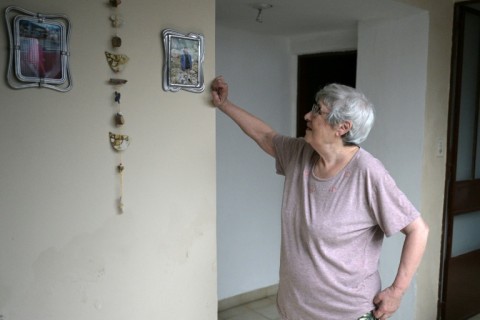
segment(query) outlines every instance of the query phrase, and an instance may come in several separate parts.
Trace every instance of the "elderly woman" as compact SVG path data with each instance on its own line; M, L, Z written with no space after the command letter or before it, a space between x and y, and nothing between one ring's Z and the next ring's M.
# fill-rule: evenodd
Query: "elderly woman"
M282 235L279 291L277 299L279 312L283 320L358 319L387 319L398 309L403 295L410 283L421 261L427 241L428 227L412 204L398 188L390 175L381 163L359 145L368 135L374 121L374 108L365 96L352 88L336 84L329 85L318 92L312 110L305 115L307 130L304 138L293 138L280 135L265 123L228 100L228 85L221 76L212 82L212 100L214 105L232 119L267 153L275 158L277 173L285 176L285 183L282 207ZM382 291L378 268L378 263L384 235L390 236L400 231L406 235L399 267L394 282Z

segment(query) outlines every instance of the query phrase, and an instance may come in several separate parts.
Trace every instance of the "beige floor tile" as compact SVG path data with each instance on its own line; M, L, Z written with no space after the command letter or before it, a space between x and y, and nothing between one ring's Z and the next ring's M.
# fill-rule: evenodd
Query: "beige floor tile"
M249 309L244 306L238 306L240 307L236 307L222 311L218 313L218 319L221 320L227 320L232 318L243 314L249 311Z
M266 298L259 300L249 303L245 305L247 308L255 310L259 308L262 308L266 306L270 306L272 305L272 301L270 299Z
M240 306L231 308L218 313L218 320L279 320L280 317L277 311L276 304L276 297L272 296L245 304Z
M266 320L269 318L266 318L263 316L251 310L249 310L244 313L231 318L228 318L228 320Z
M271 304L260 308L258 308L254 310L268 319L271 320L275 320L280 319L279 313L278 313L276 305Z

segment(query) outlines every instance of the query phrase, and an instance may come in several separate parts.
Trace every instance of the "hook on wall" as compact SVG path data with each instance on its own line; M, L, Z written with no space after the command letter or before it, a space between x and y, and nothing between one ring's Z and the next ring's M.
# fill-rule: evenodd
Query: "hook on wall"
M254 6L252 7L258 11L256 18L256 22L261 23L263 22L263 20L262 16L263 10L269 9L273 7L273 5L271 4L263 3L262 4L252 5Z

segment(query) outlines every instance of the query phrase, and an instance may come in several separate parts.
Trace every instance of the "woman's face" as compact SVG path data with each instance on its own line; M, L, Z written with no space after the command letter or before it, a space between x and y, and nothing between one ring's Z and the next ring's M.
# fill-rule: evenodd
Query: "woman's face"
M330 111L324 104L320 102L319 104L314 104L312 110L306 114L304 118L307 122L307 127L305 135L305 141L310 144L315 148L315 146L321 146L326 144L330 144L334 142L338 142L338 139L342 139L336 134L337 130L329 124L326 119Z

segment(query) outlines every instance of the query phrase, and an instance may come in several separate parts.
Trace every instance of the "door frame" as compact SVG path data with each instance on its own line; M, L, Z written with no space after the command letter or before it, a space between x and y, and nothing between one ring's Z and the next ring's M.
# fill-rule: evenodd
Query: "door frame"
M464 258L452 260L451 253L452 253L453 223L454 217L467 211L462 208L463 204L457 200L459 195L465 190L466 195L473 187L476 191L480 185L473 180L459 183L456 179L456 172L458 151L457 147L458 135L458 131L460 123L460 102L462 83L462 78L463 54L465 13L470 10L480 15L480 11L475 10L467 7L467 4L480 3L480 0L466 1L454 3L454 14L452 47L451 66L450 91L448 117L447 150L444 199L443 222L442 243L440 267L439 292L437 311L437 320L446 319L449 283L455 282L456 278L448 271L458 270L458 266L466 262ZM480 250L474 252L476 262L480 256ZM479 97L477 91L477 106Z

